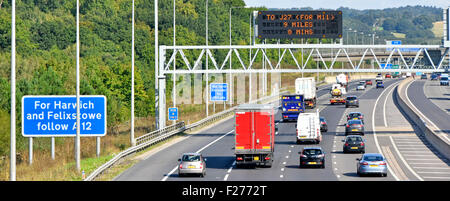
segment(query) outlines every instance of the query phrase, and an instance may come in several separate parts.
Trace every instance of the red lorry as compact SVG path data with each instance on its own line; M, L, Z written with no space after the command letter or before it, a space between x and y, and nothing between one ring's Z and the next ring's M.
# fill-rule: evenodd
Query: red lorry
M263 104L244 104L239 106L238 106L235 112L235 144L236 166L240 167L243 165L263 165L267 167L271 167L273 162L274 145L276 128L275 127L275 113L273 105Z

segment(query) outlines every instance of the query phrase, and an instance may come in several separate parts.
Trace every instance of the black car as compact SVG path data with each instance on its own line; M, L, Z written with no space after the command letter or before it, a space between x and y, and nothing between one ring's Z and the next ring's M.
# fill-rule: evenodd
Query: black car
M364 125L362 121L363 120L349 120L346 125L345 134L346 136L352 134L359 134L364 135Z
M320 117L320 126L321 132L327 132L328 128L327 127L327 123L324 117Z
M359 107L359 101L357 97L355 96L347 96L345 104L346 106L346 108L351 107Z
M318 166L322 168L325 168L325 153L322 149L321 147L306 147L304 148L303 148L302 152L299 152L300 156L300 162L299 167L301 168L307 166Z
M349 135L341 142L344 142L343 148L343 152L346 153L352 152L365 153L365 141L361 136L357 135Z
M426 74L422 74L421 77L421 79L425 79L426 80L427 79L427 75Z

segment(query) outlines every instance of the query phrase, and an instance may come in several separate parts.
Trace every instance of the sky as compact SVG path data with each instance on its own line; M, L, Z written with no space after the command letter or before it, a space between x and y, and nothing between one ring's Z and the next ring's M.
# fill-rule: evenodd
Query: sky
M450 6L450 0L244 0L248 6L263 6L269 8L290 8L311 7L315 9L323 8L328 9L335 9L341 7L347 7L360 10L369 9L380 9L398 7L403 7L409 5L413 6L417 5L428 6L433 6L437 7L446 8Z

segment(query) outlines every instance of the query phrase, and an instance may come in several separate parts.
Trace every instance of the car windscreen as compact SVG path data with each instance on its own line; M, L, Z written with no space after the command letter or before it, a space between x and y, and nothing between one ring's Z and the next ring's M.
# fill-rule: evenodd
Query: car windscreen
M362 138L357 136L353 136L351 137L347 137L346 140L348 142L361 142L362 140Z
M356 97L347 97L347 100L356 100L358 98Z
M362 115L358 113L351 113L350 112L349 117L353 118L354 117L358 117Z
M363 123L359 120L352 120L348 122L348 125L357 124L361 124Z
M305 149L303 152L304 155L318 155L322 154L322 151L319 149Z
M182 160L182 161L189 162L196 162L200 161L200 156L198 155L183 155Z
M449 77L441 77L441 80L445 80L444 81L449 79L447 78Z
M379 155L370 155L368 156L364 156L363 160L368 161L383 161L383 157Z

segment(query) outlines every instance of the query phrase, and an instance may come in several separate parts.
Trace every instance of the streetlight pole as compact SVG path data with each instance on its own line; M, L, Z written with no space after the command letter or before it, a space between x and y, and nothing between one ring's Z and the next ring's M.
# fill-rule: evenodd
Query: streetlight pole
M134 101L135 97L134 88L134 75L135 51L135 33L134 35L135 29L135 1L133 0L132 3L132 52L131 79L131 127L130 136L131 146L135 146L134 133L134 123L135 119L134 117L135 113L134 109Z
M206 114L207 118L209 116L208 112L209 108L209 76L207 72L206 75L206 93L205 97L206 101ZM206 46L208 46L208 5L209 1L207 0L206 1L206 12L205 10L206 16ZM206 52L205 56L206 60L206 70L208 70L208 55Z
M76 18L76 44L77 42L76 49L77 54L76 57L76 104L77 108L76 113L77 115L76 122L76 167L79 172L81 170L80 157L81 156L80 151L80 103L80 57L80 40L79 33L80 35L79 24L79 0L77 0L77 5L76 13L77 11Z
M176 67L176 57L174 60L173 66L174 65L173 81L172 95L173 105L174 109L176 106L176 73L175 75ZM173 46L176 46L176 3L175 1L177 0L173 0ZM173 121L173 124L177 123L175 122L177 121ZM190 80L190 77L189 78Z
M16 83L15 67L16 63L15 58L16 50L15 17L15 0L12 0L12 4L11 33L11 111L10 124L11 122L10 129L10 181L16 181L16 97L15 99L16 93L16 89L15 91Z

